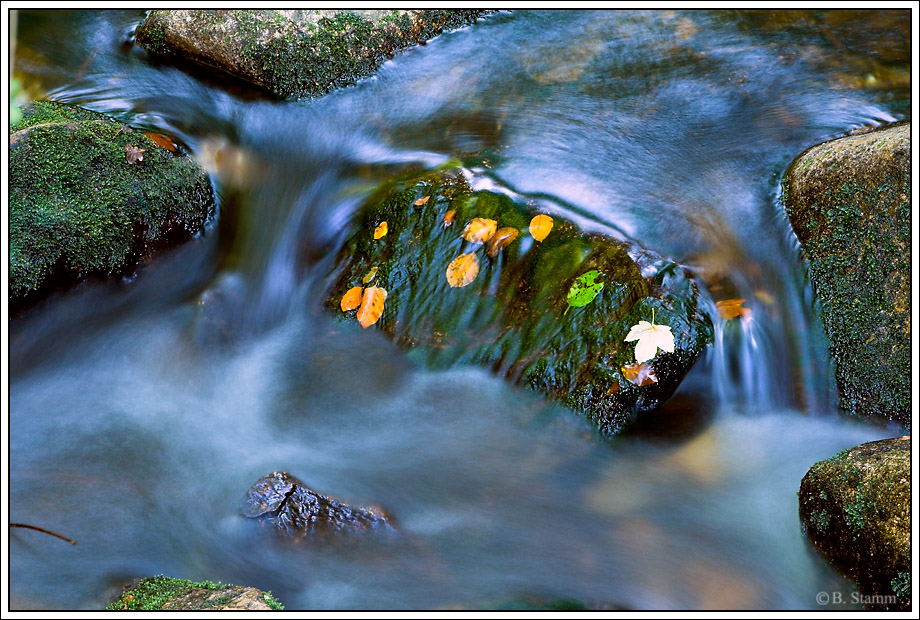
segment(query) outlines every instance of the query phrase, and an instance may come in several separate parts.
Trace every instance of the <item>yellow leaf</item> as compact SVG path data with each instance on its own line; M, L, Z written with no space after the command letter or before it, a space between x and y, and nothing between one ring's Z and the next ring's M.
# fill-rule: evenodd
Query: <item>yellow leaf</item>
M546 238L552 229L554 223L552 218L547 215L541 214L534 217L531 221L529 228L529 230L534 239L541 242Z
M388 230L388 226L386 221L383 221L375 228L374 233L374 239L377 240L381 238L387 234Z
M154 132L144 132L144 134L159 146L172 152L176 152L176 144L168 137L162 134Z
M443 223L445 228L450 227L453 223L455 215L455 210L448 210L444 216Z
M363 328L365 328L377 322L381 316L384 308L384 303L387 296L387 291L379 287L370 287L364 290L360 306L357 312L356 317Z
M378 267L374 265L362 279L362 284L366 284L375 278L378 271Z
M742 297L737 299L733 299L718 301L716 305L720 315L723 319L728 320L738 317L745 321L751 321L751 310L742 306L745 301Z
M347 291L343 297L340 306L343 312L347 312L356 308L360 305L362 297L363 288L359 286L355 286Z
M466 253L459 256L452 261L448 266L446 273L447 280L451 287L463 287L468 285L475 279L479 272L479 266L477 256L473 253Z
M495 257L500 250L506 247L516 239L520 232L516 228L510 227L504 227L497 230L490 240L488 248L488 255L491 257Z
M669 352L674 352L674 339L669 326L652 324L646 321L642 321L633 326L624 341L637 341L635 354L637 363L641 363L653 359L657 354L658 349Z
M495 233L497 228L497 221L491 219L481 218L475 218L471 220L462 233L462 237L469 242L479 244L484 243L490 239Z
M430 198L430 195L419 199L414 202L415 207L416 206L421 206L427 203Z
M628 364L621 367L621 371L625 379L635 385L644 386L659 382L652 367L648 364L644 363L638 363L636 364Z

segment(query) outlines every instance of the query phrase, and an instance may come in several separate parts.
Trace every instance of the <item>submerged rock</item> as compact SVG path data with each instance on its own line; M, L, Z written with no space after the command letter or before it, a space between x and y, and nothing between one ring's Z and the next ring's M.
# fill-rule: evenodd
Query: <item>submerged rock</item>
M339 271L328 297L328 307L345 320L354 321L353 310L343 312L341 302L349 289L374 287L387 291L376 326L425 364L438 368L467 363L479 365L587 414L606 435L617 433L639 411L655 408L671 395L711 338L711 325L697 310L698 291L687 273L678 265L645 252L634 260L623 244L602 235L585 233L563 218L554 217L552 229L543 241L536 241L529 228L537 211L500 193L471 190L459 175L433 173L392 182L370 198L356 219L353 232L337 259ZM671 327L675 345L673 353L660 351L650 363L658 383L636 386L624 377L623 366L635 360L635 342L623 342L633 325L652 321ZM491 227L503 243L467 241L461 234L475 217L487 233ZM593 270L603 288L589 285ZM386 235L377 237L386 221ZM455 281L449 282L448 265Z
M262 525L275 529L289 536L300 537L335 532L364 531L378 529L392 529L384 515L373 510L349 506L313 491L298 479L285 472L273 472L262 477L249 489L240 507L241 512L245 517L258 520Z
M282 610L283 606L273 598L271 594L252 587L225 585L208 581L196 582L166 577L160 575L138 580L127 586L122 594L105 609L114 611L128 610L242 611L269 610Z
M800 515L807 533L819 550L843 573L856 580L867 599L867 607L886 609L910 609L911 540L910 465L911 446L909 437L864 443L814 465L802 480L799 493Z
M476 10L153 10L136 32L137 43L154 54L183 59L220 70L264 88L281 97L302 96L318 96L372 74L383 60L399 50L431 38L445 30L469 24L486 11Z
M34 102L25 109L21 120L10 128L10 298L15 308L35 300L52 287L68 285L91 274L106 276L130 270L139 260L160 249L187 239L201 230L214 211L214 199L210 181L194 160L156 145L149 137L101 114L52 102Z
M911 284L910 123L905 123L820 144L804 152L792 163L783 181L786 209L793 228L810 263L811 278L822 304L824 324L835 366L841 408L863 415L880 415L910 425L911 376L910 357L910 308Z

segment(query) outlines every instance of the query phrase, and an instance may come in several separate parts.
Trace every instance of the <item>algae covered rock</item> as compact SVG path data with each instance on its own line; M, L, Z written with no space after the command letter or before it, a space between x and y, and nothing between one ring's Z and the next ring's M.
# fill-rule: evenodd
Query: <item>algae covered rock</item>
M352 532L374 530L392 530L386 517L378 511L350 506L311 490L300 480L286 472L273 472L262 477L251 486L241 504L240 511L245 517L256 520L265 526L296 538L333 532Z
M842 572L858 582L869 607L909 609L910 601L911 539L910 467L911 441L907 437L870 442L855 447L814 465L802 480L799 493L800 515L807 533L819 550Z
M342 299L353 287L386 291L381 313L373 328L382 330L415 359L433 368L473 363L587 414L607 436L617 432L639 411L654 408L671 395L711 338L711 325L698 311L696 286L680 266L653 255L641 254L636 262L624 245L599 234L587 234L558 216L545 239L538 241L529 230L537 211L500 193L470 190L461 176L432 173L391 182L371 197L355 219L354 230L338 257L338 272L328 296L328 307L348 322L363 317L364 307L343 312ZM670 326L676 343L673 353L660 351L650 363L658 382L639 386L627 380L621 367L635 361L635 342L623 342L633 325L654 319L654 324ZM495 231L495 236L484 243L476 243L473 228ZM385 221L387 234L379 236Z
M109 275L126 271L152 252L186 239L201 230L214 211L214 199L210 181L194 160L156 145L146 136L104 115L82 109L49 102L35 102L26 108L20 121L10 128L10 297L15 306L37 298L51 286L69 284L89 274Z
M910 272L911 250L910 159L910 123L906 123L824 143L806 151L793 162L783 182L787 215L810 263L811 276L823 309L823 320L835 366L841 408L864 415L878 415L910 424Z
M302 96L318 96L372 74L385 58L410 45L424 41L446 30L469 24L485 11L475 10L154 10L137 30L137 43L154 54L186 60L217 69L260 86L281 97Z
M127 586L122 594L105 609L113 611L136 610L233 611L282 610L283 606L273 598L271 594L252 587L225 585L208 581L196 582L159 576L140 579Z

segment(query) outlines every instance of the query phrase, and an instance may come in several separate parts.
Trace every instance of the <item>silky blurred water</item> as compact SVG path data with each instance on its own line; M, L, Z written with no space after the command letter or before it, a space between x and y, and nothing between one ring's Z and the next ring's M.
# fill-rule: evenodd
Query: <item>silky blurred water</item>
M178 138L211 170L220 200L220 217L204 234L114 284L88 282L10 321L10 519L54 529L80 541L75 547L24 529L10 531L10 592L13 608L97 608L128 579L155 574L247 584L270 590L289 608L482 608L520 597L577 599L593 606L624 608L817 608L817 592L848 589L802 537L795 491L808 466L847 447L898 432L838 416L826 351L798 250L777 198L781 173L803 148L849 131L909 117L909 13L530 11L496 14L398 55L367 80L312 101L274 102L237 83L158 62L130 43L141 11L19 13L15 71L33 95L88 107ZM320 309L333 258L361 201L374 186L409 166L434 166L458 158L474 185L499 189L598 231L676 259L697 271L716 339L670 403L612 442L602 441L578 415L471 367L432 371L415 364L379 333L340 325ZM240 496L259 476L285 469L316 489L349 502L384 506L405 535L400 539L286 546L251 528L236 511ZM720 321L715 301L744 297L753 321Z

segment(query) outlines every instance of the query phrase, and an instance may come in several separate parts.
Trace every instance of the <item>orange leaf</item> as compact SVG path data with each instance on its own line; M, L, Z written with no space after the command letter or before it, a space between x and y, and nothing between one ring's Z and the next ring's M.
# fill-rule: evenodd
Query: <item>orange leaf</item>
M621 371L625 379L631 383L640 386L650 385L659 382L652 367L648 364L644 363L637 364L628 364L621 367Z
M717 308L721 317L726 320L738 317L748 321L751 319L751 310L741 306L746 300L742 298L719 301L716 304Z
M381 316L384 308L384 303L387 296L387 291L379 287L370 287L364 290L360 306L356 314L356 318L364 329L377 322Z
M415 207L416 206L421 206L427 203L430 198L430 195L419 199L414 202Z
M448 266L446 273L447 281L451 287L462 287L468 285L475 279L479 272L479 266L477 256L473 253L462 254L453 260Z
M504 227L497 230L489 242L488 251L488 255L491 257L495 257L500 250L508 246L516 239L519 234L518 229L511 227Z
M455 215L455 210L448 210L444 216L443 223L445 228L450 227L453 223Z
M462 237L469 242L480 244L486 242L495 234L497 227L497 223L495 220L483 218L475 218L471 220L462 233Z
M534 239L541 242L546 238L552 229L554 223L552 218L548 215L540 214L533 218L529 226L529 230Z
M388 226L386 221L383 221L375 228L373 236L376 241L386 235L388 231Z
M360 305L362 298L362 293L363 289L359 286L355 286L347 291L343 297L340 305L343 312L347 312L356 308Z
M168 137L162 134L154 132L144 132L144 135L151 139L155 144L172 152L176 152L176 144Z

